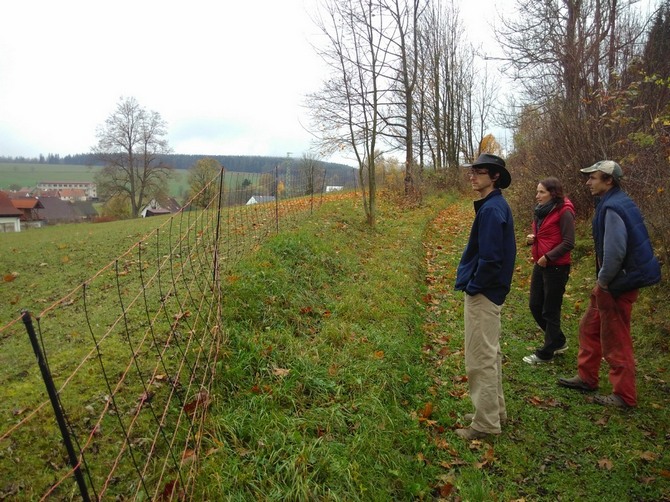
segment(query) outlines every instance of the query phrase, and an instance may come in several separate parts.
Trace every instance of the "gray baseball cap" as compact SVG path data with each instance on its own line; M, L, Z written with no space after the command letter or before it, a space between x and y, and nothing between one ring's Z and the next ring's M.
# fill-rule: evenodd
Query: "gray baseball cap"
M619 164L611 160L603 160L598 162L587 168L580 169L581 173L588 174L592 173L596 171L600 171L604 173L612 176L616 179L619 180L623 179L623 172Z

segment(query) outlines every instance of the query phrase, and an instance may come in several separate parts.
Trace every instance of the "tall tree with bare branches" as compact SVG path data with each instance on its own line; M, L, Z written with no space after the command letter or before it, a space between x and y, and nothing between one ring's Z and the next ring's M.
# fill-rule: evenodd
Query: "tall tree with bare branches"
M166 123L157 112L144 110L134 97L120 99L115 110L97 130L98 143L93 149L93 154L105 164L103 168L97 175L98 191L102 197L124 196L130 201L132 217L137 217L143 206L152 198L156 198L167 193L167 182L172 172L172 168L161 161L161 155L171 153L166 137L167 133Z
M380 137L386 126L381 119L381 105L389 91L386 75L390 39L386 34L388 26L378 3L372 0L325 0L317 25L327 40L326 47L319 49L319 54L332 70L320 91L308 95L308 101L321 150L326 154L346 148L353 151L358 163L366 220L370 225L374 225L376 218L376 190L375 155Z

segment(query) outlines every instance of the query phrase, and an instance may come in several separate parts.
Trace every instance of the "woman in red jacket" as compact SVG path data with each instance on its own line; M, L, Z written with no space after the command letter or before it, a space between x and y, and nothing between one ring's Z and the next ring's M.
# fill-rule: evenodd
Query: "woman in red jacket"
M561 329L561 307L566 284L569 277L571 261L571 251L574 247L575 240L574 207L572 203L563 193L562 185L557 178L549 177L539 182L536 194L537 204L532 226L533 233L528 236L528 244L532 245L532 253L534 264L531 280L529 306L535 320L544 333L544 345L532 354L524 357L523 361L531 365L551 361L555 354L561 354L567 350L566 338Z

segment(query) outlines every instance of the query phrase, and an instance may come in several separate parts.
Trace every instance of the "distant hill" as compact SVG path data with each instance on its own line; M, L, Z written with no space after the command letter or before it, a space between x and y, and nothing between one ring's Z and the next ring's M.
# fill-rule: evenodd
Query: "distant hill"
M95 157L89 154L68 155L63 157L51 154L46 157L35 158L13 157L0 157L0 189L31 187L40 181L94 181L95 172L103 165ZM267 173L278 167L280 176L291 169L300 167L302 159L298 158L254 156L219 156L173 154L160 157L163 161L177 169L174 179L170 182L170 191L173 195L182 196L186 189L186 170L202 158L213 157L230 173ZM326 170L327 185L355 186L357 173L352 167L343 164L319 161L320 166Z
M302 162L300 158L258 156L230 155L209 155L172 154L160 156L161 160L177 169L187 169L200 159L207 157L214 158L230 172L242 172L259 173L271 171L277 166L297 166ZM38 158L14 157L0 157L0 163L27 164L68 165L99 166L103 164L91 154L79 154L62 156L50 154L46 157L42 155ZM318 162L330 172L345 171L350 172L352 167L344 164L321 161Z

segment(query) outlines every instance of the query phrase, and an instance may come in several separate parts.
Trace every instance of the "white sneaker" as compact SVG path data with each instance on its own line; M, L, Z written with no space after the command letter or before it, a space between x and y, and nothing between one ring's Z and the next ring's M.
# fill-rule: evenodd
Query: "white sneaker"
M554 355L558 355L563 354L568 350L568 346L567 343L560 348L554 351Z
M532 365L535 364L539 364L546 363L551 361L551 359L546 360L539 358L534 352L533 354L523 357L523 361L527 363Z

